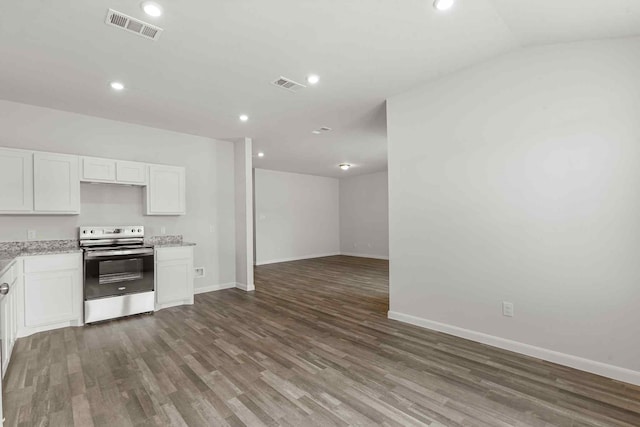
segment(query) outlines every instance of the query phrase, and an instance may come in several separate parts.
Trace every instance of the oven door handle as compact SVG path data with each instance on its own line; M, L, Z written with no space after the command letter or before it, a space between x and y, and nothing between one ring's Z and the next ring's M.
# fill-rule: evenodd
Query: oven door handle
M154 252L154 250L150 248L144 249L119 250L99 251L93 251L87 252L85 257L88 259L99 258L112 257L116 256L139 255L152 255Z

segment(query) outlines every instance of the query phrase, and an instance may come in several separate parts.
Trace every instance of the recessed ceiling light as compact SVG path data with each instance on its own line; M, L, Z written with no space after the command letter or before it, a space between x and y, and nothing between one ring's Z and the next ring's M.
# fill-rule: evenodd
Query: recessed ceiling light
M444 11L450 9L454 4L454 0L435 0L434 5L434 6L437 10Z
M264 152L259 152L258 155L258 157L263 157L265 156Z
M118 91L122 91L124 88L124 84L120 82L115 81L110 83L110 87L114 90Z
M341 163L340 165L339 163L339 167L343 170L346 171L350 169L351 165L352 164L345 163Z
M314 130L310 133L317 135L321 134L322 132L318 130Z
M244 114L243 114L239 116L239 119L244 122L248 121L249 119L248 115Z
M158 17L162 15L163 13L163 8L158 4L154 2L150 1L144 1L141 6L144 12L148 15L152 17Z
M312 74L307 77L307 82L312 85L314 85L318 83L320 79L318 75Z

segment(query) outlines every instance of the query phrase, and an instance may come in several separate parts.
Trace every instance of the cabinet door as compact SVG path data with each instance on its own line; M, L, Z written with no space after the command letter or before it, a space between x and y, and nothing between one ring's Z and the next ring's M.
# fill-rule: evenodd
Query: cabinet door
M154 165L149 165L149 181L147 189L147 215L182 215L186 214L186 198L185 169L181 167Z
M1 362L2 376L4 376L9 361L11 350L11 339L12 323L11 319L13 318L14 313L10 299L14 290L10 288L9 294L2 296L0 303L0 336L2 356ZM0 285L4 284L11 285L11 278L8 271L5 275L0 278Z
M119 183L143 185L147 184L147 176L146 169L147 165L142 163L121 161L117 161L117 182Z
M9 303L11 307L11 316L9 320L10 328L9 332L10 338L10 354L11 354L15 343L17 339L18 325L18 282L16 279L11 287Z
M116 160L87 157L82 157L82 181L95 182L115 182L116 178Z
M33 210L33 153L28 151L7 149L2 148L0 151L0 211L5 212L29 212Z
M25 318L25 326L33 327L73 320L79 318L78 303L82 297L78 291L78 271L74 270L34 273L26 274L24 284Z
M0 326L0 333L2 357L2 377L6 372L10 357L10 330L9 321L11 314L9 300L6 295L0 302L0 322L2 322Z
M77 156L47 153L34 153L34 203L36 212L65 213L79 213L80 207L80 194L79 161Z
M192 262L189 260L178 260L176 261L169 261L161 262L156 265L156 296L158 305L180 301L188 300L193 296L192 271Z

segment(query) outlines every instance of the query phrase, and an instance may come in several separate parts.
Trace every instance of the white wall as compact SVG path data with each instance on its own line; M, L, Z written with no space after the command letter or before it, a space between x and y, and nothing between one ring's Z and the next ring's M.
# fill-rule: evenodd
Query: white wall
M391 283L390 288L391 317L475 339L640 384L640 174L640 38L527 48L452 75L388 100ZM503 317L500 310L503 299L515 303L515 318Z
M258 169L254 169L255 188L255 200L256 264L261 264L340 254L339 234L339 186L338 179L315 176Z
M182 234L186 240L197 243L195 250L195 265L206 267L206 277L195 281L196 288L211 287L235 282L234 189L234 149L232 143L65 112L4 101L0 101L0 146L184 166L187 174L187 216L152 217L143 215L142 188L102 184L81 184L81 216L0 216L0 241L26 240L27 229L36 229L39 239L76 239L78 225L114 225L145 224L147 235L160 235L160 227L166 227L167 234Z
M341 254L359 256L388 259L389 252L388 231L388 176L387 171L340 179L339 187L340 191L340 232Z
M235 223L236 255L236 283L238 287L247 291L255 291L254 280L254 269L253 205L252 140L249 138L244 138L234 142L234 164L235 196Z

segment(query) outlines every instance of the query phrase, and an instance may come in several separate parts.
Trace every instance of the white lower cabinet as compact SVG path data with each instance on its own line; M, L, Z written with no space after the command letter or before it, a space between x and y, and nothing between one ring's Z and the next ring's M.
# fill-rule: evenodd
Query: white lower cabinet
M0 337L2 344L2 357L1 361L2 377L6 372L8 365L17 336L17 317L18 296L18 278L16 272L16 264L14 261L14 265L0 278L0 286L7 291L0 301Z
M156 263L155 267L156 289L156 310L168 307L185 304L193 304L194 293L193 260L193 247L171 247L169 248L158 248L155 255Z
M25 335L43 330L54 329L60 327L82 325L82 256L78 253L72 254L33 256L24 259L24 309L23 322Z

